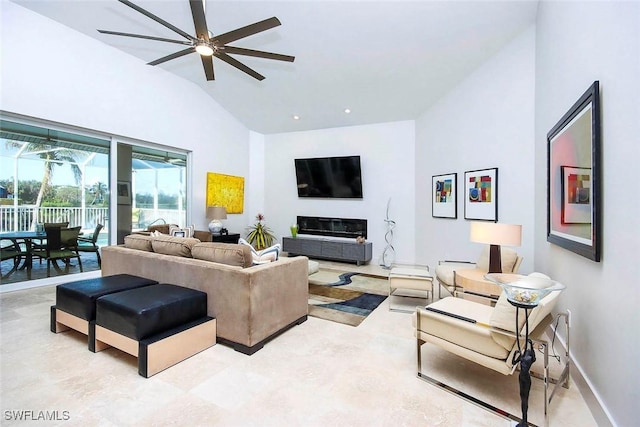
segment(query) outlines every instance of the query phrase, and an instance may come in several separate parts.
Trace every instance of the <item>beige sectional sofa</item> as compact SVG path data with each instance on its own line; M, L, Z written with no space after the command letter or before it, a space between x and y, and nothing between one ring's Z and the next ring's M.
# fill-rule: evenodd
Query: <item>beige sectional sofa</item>
M208 315L217 318L217 335L218 341L246 354L252 354L262 348L266 341L289 328L306 320L308 312L308 259L304 257L283 257L272 263L253 266L250 249L244 245L204 242L195 239L165 236L158 237L138 235L126 236L124 245L102 247L102 276L125 273L156 280L161 283L168 283L188 287L206 292L208 296Z

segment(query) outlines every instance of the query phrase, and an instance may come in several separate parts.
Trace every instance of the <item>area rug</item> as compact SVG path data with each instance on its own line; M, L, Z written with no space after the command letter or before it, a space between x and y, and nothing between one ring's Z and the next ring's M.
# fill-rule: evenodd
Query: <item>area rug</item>
M376 308L383 302L388 295L388 285L387 278L358 273L325 269L321 269L317 272L309 276L309 315L315 317L357 327Z

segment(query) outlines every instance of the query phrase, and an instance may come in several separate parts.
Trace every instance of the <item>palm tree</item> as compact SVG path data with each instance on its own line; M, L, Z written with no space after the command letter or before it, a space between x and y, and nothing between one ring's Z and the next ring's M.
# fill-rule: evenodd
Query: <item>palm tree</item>
M50 187L51 181L55 167L67 163L71 167L76 185L80 184L82 177L82 173L77 163L80 155L76 151L54 145L48 138L41 140L47 142L35 142L7 141L6 146L19 149L26 145L23 150L23 154L34 154L44 161L44 172L39 191L36 199L35 206L36 210L41 206L45 193ZM34 228L38 218L35 215L32 222L32 228Z
M106 184L101 182L95 182L89 189L89 193L93 195L93 200L90 205L100 204L104 204L105 197L108 193L108 188Z

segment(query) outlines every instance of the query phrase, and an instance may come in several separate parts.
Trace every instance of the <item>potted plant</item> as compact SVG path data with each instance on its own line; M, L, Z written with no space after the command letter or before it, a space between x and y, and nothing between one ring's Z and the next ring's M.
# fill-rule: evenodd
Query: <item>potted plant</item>
M270 228L263 224L264 216L260 212L256 217L257 222L253 225L248 227L249 232L247 236L247 241L258 250L261 250L271 246L275 240L275 236Z

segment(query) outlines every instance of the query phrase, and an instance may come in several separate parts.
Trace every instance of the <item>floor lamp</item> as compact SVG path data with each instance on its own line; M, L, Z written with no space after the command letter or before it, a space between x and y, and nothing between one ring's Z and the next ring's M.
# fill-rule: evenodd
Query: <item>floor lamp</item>
M490 244L489 269L488 273L502 273L501 257L500 245L511 246L521 246L522 225L503 224L490 222L471 222L470 231L470 239L472 242Z
M529 397L531 385L531 379L530 368L536 359L533 343L529 338L529 326L528 321L530 310L538 306L539 302L551 292L564 290L565 286L558 282L552 280L546 276L538 273L533 273L527 276L512 274L486 274L486 278L501 286L505 292L509 303L516 307L516 334L519 334L519 323L518 314L520 309L524 309L525 319L525 330L524 351L520 345L520 339L516 338L518 349L514 357L514 363L520 363L519 383L520 391L522 418L517 427L529 426L527 418Z

